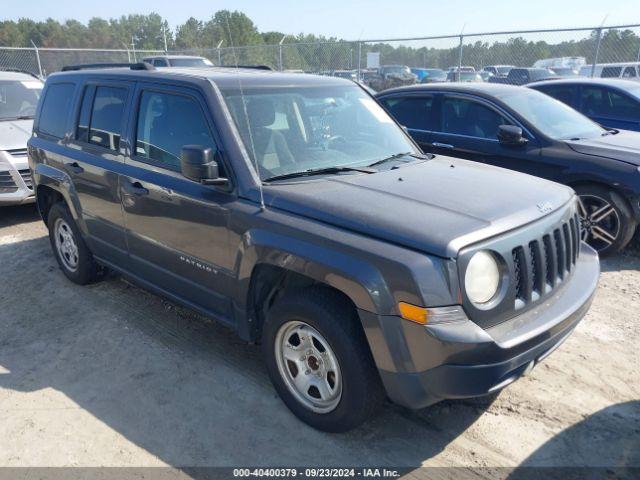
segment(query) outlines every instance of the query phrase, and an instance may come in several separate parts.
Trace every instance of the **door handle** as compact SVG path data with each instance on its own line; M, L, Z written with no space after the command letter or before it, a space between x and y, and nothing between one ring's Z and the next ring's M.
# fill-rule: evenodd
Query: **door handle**
M70 163L66 163L65 166L66 166L68 170L75 174L80 174L84 172L84 170L77 162L74 162Z
M453 145L449 144L442 143L438 142L434 142L431 144L435 147L450 149L454 149L455 148Z
M144 196L149 194L149 190L143 187L140 182L135 182L131 183L129 182L125 182L122 187L125 192L130 195L140 196Z

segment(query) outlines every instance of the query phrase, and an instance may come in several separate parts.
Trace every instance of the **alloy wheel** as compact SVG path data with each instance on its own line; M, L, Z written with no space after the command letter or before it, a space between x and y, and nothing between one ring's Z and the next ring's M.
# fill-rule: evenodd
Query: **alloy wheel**
M581 233L582 240L586 242L598 251L602 251L614 244L620 235L621 227L621 223L619 215L615 207L608 201L596 195L588 194L580 195L579 210Z

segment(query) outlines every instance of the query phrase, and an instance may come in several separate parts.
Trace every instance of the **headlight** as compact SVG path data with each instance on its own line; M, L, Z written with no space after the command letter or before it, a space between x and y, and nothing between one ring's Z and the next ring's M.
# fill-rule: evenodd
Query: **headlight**
M473 255L468 264L465 275L465 288L467 296L473 303L480 304L486 303L494 297L498 290L500 282L500 272L499 267L493 255L487 251L479 251Z

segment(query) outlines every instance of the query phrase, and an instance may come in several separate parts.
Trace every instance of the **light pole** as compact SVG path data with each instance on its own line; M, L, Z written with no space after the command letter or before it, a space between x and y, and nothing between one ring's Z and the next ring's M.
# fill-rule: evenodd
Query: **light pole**
M283 43L287 36L288 35L284 35L280 41L279 44L279 70L282 71L283 71L283 56L282 47Z
M220 40L216 48L217 49L218 57L218 66L222 66L221 57L221 49L220 51L221 45L222 45L224 40L222 40L224 39Z

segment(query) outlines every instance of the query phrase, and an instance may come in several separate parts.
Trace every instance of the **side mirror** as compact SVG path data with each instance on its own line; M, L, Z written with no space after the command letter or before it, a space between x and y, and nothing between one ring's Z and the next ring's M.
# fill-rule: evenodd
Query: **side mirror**
M497 136L499 141L504 145L517 146L524 145L529 141L523 136L523 132L521 128L513 125L500 125Z
M207 185L227 185L228 179L219 176L218 164L214 159L213 152L211 148L198 145L184 145L181 150L181 172L183 176L191 180Z

